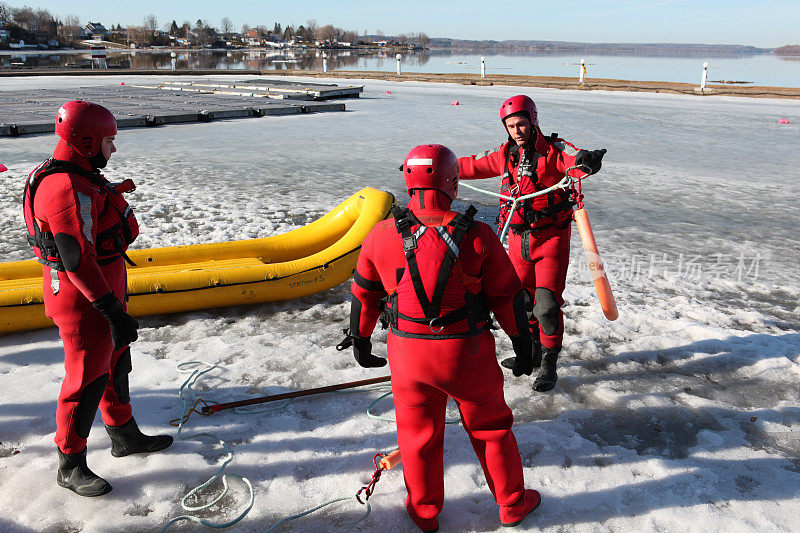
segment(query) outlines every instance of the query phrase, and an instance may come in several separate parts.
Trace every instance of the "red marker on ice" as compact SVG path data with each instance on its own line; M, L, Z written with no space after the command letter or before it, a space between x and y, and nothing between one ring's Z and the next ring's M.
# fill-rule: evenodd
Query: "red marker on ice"
M2 164L0 164L0 172L3 172L8 170L6 166Z

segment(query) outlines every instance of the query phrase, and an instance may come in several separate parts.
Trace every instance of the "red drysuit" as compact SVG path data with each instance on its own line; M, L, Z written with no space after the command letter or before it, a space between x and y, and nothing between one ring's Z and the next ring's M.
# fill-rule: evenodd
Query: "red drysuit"
M112 291L124 304L126 291L126 270L122 255L138 233L138 226L132 212L120 193L98 173L90 175L92 167L87 158L77 152L63 140L59 140L52 161L48 160L30 175L25 193L25 220L35 253L43 264L43 287L45 311L59 329L65 352L65 376L59 396L56 411L57 427L55 441L62 453L73 454L82 451L99 403L103 421L110 426L120 426L131 420L132 414L128 391L128 374L131 368L129 347L113 351L108 321L90 303ZM59 171L51 174L42 171L57 167Z
M568 193L556 191L519 204L514 213L509 213L510 203L502 199L500 203L499 230L503 228L507 218L511 215L511 230L508 237L510 259L525 288L533 294L537 287L549 289L555 297L557 308L548 311L554 315L551 328L543 328L536 317L531 317L531 330L539 330L541 342L545 348L561 349L563 336L563 316L560 307L564 303L563 294L569 260L572 206ZM532 146L526 146L525 153L511 141L482 154L459 158L459 179L466 180L503 176L500 194L516 198L545 189L559 182L564 176L567 169L574 166L578 150L571 144L555 136L544 137L536 126L531 136L536 136ZM584 171L572 170L571 175L582 176Z
M412 268L404 251L404 242L393 219L378 223L363 243L352 288L351 334L367 338L372 333L380 313L380 300L388 295L387 313L391 324L387 345L396 414L397 434L408 495L407 508L412 518L423 529L429 529L442 509L444 498L443 467L443 444L446 403L449 395L456 401L464 425L492 492L503 513L527 513L521 462L515 438L511 430L513 417L504 399L502 373L496 359L494 337L488 329L486 309L492 310L500 325L510 336L527 327L522 287L499 240L488 225L474 221L464 235L442 296L439 316L450 316L448 320L430 325L413 319L424 316L408 273ZM416 261L426 296L435 304L435 287L440 276L438 268L447 246L453 247L454 222L460 218L449 209L450 199L439 190L416 190L409 207L417 222L409 231L414 233Z

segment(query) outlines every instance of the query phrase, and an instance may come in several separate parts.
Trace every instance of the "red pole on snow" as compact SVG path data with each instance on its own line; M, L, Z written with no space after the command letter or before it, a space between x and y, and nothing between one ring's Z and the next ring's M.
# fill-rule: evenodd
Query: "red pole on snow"
M383 377L373 378L357 381L304 390L278 394L238 401L204 406L201 413L208 415L227 409L252 405L318 394L379 383L391 381L391 376L385 376Z

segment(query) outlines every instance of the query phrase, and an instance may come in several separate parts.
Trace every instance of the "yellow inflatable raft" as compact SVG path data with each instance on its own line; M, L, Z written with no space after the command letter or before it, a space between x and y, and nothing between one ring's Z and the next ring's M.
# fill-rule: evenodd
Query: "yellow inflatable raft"
M136 250L129 250L128 254L137 267L128 266L128 312L135 316L140 316L290 299L320 292L344 282L352 275L363 240L376 223L387 217L394 202L391 194L369 187L363 189L311 224L285 234L259 239ZM0 332L5 333L53 326L52 321L44 315L41 264L34 260L0 263Z

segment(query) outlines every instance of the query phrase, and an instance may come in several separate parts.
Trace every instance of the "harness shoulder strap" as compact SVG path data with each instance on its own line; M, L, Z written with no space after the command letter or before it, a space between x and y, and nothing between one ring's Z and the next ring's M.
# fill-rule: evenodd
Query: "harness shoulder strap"
M41 257L36 257L41 263L55 270L64 271L63 265L59 262L49 260L48 257L60 258L53 236L50 232L42 232L35 217L34 206L34 196L44 177L60 171L52 169L54 159L48 159L33 171L26 181L23 196L28 198L28 206L31 218L31 223L33 227L33 235L29 234L27 236L28 243L31 247L38 248Z
M466 291L464 306L440 316L440 308L447 283L453 271L453 266L459 254L460 247L466 234L472 226L477 209L472 205L462 214L458 214L445 226L438 226L430 229L436 232L447 245L447 250L442 261L434 290L433 297L429 300L423 286L414 249L407 256L409 271L418 300L426 318L416 318L403 314L397 307L397 292L389 296L386 308L388 318L387 322L402 336L409 336L415 338L462 338L478 334L488 327L477 327L480 322L489 320L488 308L480 302L480 298ZM407 333L398 328L398 319L410 322L427 325L433 330L433 335ZM437 334L441 329L462 320L468 320L468 332L452 335L443 335ZM403 221L396 223L399 229L404 229L407 236L411 236L411 222L405 217L410 216L418 224L412 213L404 213L398 209L397 219L402 218L409 222L407 226ZM397 273L398 280L402 277L403 269L399 269ZM448 231L448 227L452 228L452 233Z
M391 211L395 221L395 225L398 232L402 235L404 250L407 257L416 247L416 240L410 230L411 230L412 225L419 223L408 208L403 208L399 206L393 206Z
M431 302L428 298L421 277L415 252L417 235L411 232L412 225L419 224L409 209L396 206L392 210L395 220L396 227L402 238L405 257L409 268L409 273L414 287L415 293L426 317L433 318L434 314Z
M508 175L509 181L509 190L511 190L515 184L518 184L521 180L518 174L515 182L511 182L513 178L509 172L509 164L513 158L516 165L523 148L518 145L514 145L509 150L506 157L504 171L504 176ZM533 173L533 176L536 176L536 168L538 161L538 159L541 155L535 149L531 148L533 152L532 159L530 163L531 169ZM517 167L517 173L521 170Z
M70 161L51 159L46 171L45 169L46 175L62 172L77 174L91 182L95 186L101 189L105 188L107 184L102 178L99 170L89 171L80 166Z
M458 256L463 239L466 233L474 222L474 217L478 210L471 204L464 214L458 213L447 225L453 227L453 233L452 238L445 228L437 228L437 232L444 241L449 246L442 263L432 297L430 301L436 316L438 316L445 289L454 264Z
M520 146L516 144L509 148L506 156L504 170L504 176L508 176L509 180L509 191L513 186L515 184L510 181L514 178L509 174L509 163L513 157L514 158L518 157L518 153L520 149Z
M31 214L34 215L33 206L34 196L39 186L44 178L50 175L64 172L77 174L85 178L95 186L101 189L106 189L106 184L101 177L99 171L89 171L78 165L69 161L59 160L50 158L33 171L26 183L26 189L29 189L29 206Z

